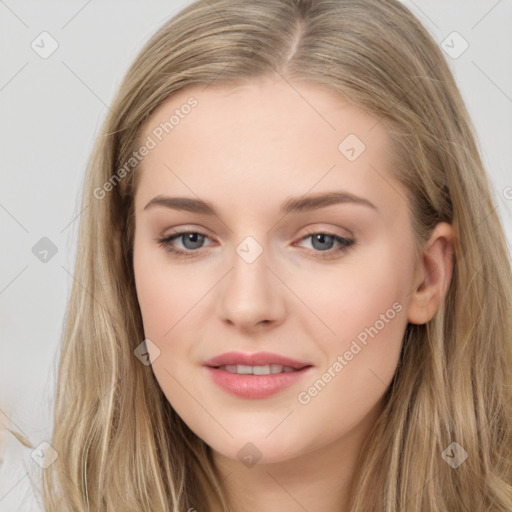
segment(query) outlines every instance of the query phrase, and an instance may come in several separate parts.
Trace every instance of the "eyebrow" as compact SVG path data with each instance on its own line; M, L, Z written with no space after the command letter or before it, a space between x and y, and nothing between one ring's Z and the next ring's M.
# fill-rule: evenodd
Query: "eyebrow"
M297 213L319 209L337 204L353 204L366 206L377 211L377 207L373 203L366 199L344 191L334 191L332 192L315 194L313 195L290 198L283 203L280 210L281 214ZM158 195L148 202L144 208L144 210L154 207L159 206L177 210L181 210L199 214L217 216L215 209L211 203L198 199L183 197L174 197Z

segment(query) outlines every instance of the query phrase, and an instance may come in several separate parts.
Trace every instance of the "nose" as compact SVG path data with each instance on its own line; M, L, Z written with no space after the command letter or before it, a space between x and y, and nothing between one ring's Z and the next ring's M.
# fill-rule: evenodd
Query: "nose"
M224 321L246 331L259 330L265 327L275 326L282 322L285 314L284 287L273 269L269 268L265 249L252 263L235 252L233 260L233 267L218 289L219 296L217 301L219 317Z

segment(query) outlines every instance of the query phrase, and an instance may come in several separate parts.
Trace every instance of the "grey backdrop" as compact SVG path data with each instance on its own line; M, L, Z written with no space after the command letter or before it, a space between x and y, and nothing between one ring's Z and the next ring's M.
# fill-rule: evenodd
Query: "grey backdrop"
M19 428L36 446L49 438L59 336L71 285L82 183L86 164L94 140L121 79L140 48L165 20L181 9L189 1L53 0L0 0L0 144L2 148L0 202L0 224L2 231L0 278L0 306L2 311L0 373L0 422ZM478 132L482 154L495 190L496 207L503 221L510 247L512 240L512 30L512 0L452 0L404 0L444 49ZM0 432L0 512L43 510L35 502L30 487L29 474L37 479L43 470L37 463L37 455Z

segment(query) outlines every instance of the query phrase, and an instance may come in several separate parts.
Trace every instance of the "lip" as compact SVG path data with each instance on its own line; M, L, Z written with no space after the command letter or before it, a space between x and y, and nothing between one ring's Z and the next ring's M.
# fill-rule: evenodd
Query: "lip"
M203 364L214 382L225 391L235 396L248 399L262 399L275 394L291 386L296 383L312 370L313 366L307 363L268 352L262 352L254 354L246 354L238 352L229 352L213 358ZM275 364L292 367L297 371L265 375L237 374L218 368L218 366L231 365L238 365L257 366Z
M268 352L261 352L252 354L248 354L240 352L227 352L206 361L203 365L210 367L215 367L227 365L236 365L259 366L274 364L291 367L297 370L299 370L307 366L311 366L311 363L303 362L291 358Z

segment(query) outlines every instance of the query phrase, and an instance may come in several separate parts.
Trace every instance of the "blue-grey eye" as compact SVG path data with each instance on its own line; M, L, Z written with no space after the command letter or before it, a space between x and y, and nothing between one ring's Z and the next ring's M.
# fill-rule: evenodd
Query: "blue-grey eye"
M310 236L312 240L312 245L315 249L320 250L327 250L332 249L335 241L335 237L326 234L318 233Z
M199 233L191 232L190 233L186 233L178 235L179 236L175 237L181 239L183 246L187 249L193 250L200 248L204 242L205 236Z

